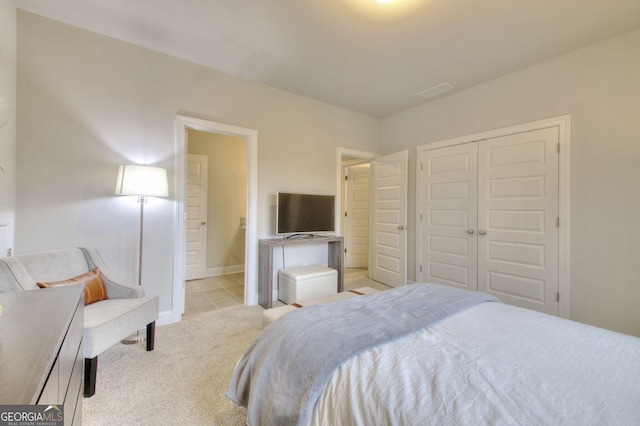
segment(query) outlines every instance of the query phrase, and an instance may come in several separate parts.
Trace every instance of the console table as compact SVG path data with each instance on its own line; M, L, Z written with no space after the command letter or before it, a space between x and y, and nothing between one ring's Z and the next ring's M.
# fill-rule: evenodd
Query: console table
M82 345L84 305L83 300L83 285L74 285L55 288L24 291L0 294L0 372L0 405L55 405L64 407L64 425L80 425L82 412L82 394L83 358Z
M273 303L273 252L276 247L295 245L310 244L327 243L328 247L328 267L337 270L338 292L344 291L344 241L343 237L337 236L314 236L312 237L290 238L281 238L263 239L259 240L259 267L258 288L259 304L266 309L271 308Z

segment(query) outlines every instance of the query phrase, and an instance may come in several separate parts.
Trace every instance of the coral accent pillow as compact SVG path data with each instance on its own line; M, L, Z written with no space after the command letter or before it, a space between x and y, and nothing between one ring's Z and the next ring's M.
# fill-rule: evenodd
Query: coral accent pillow
M49 288L58 286L62 286L78 284L84 284L84 304L85 306L98 301L108 299L103 277L97 267L89 272L66 280L54 282L37 282L37 285L41 288Z

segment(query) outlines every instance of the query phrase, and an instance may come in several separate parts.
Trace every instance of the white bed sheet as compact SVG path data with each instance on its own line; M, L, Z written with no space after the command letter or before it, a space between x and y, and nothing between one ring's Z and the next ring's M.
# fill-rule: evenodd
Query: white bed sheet
M379 347L351 359L336 372L316 404L311 425L625 425L640 425L640 339L535 312L497 303L484 303L457 314L422 332Z

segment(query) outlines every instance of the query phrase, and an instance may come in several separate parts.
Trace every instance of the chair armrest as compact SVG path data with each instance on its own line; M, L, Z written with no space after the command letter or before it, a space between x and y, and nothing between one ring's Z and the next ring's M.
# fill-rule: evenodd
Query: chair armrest
M96 249L90 248L81 248L91 269L98 267L104 279L108 297L112 299L122 299L143 297L145 294L143 287L124 281L112 273Z

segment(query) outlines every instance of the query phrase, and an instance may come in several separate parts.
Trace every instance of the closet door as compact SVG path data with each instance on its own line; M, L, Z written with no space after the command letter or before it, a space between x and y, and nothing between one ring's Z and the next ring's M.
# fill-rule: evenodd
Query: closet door
M480 141L478 147L478 289L495 295L507 303L552 314L558 316L558 226L558 129L554 127Z
M422 166L421 179L421 232L419 236L421 257L421 281L444 284L475 291L477 290L477 174L477 143L472 143L426 151L423 151L421 162Z

